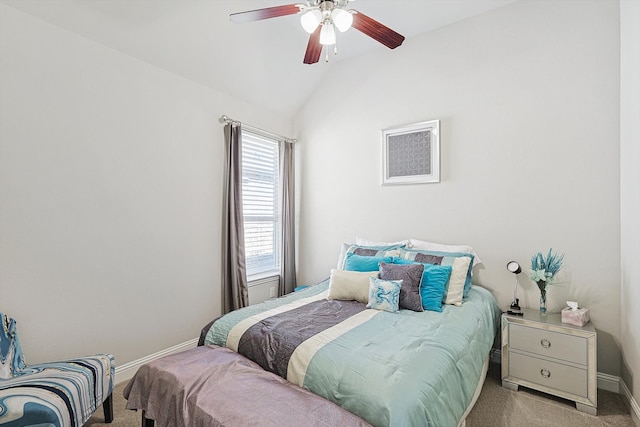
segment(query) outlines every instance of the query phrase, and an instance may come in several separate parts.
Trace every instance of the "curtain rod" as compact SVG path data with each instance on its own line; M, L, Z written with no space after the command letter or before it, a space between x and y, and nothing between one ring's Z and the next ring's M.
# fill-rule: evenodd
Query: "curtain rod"
M242 124L242 126L253 132L260 133L266 136L281 140L287 143L295 144L298 139L285 137L281 135L276 134L247 124L243 124L239 121L234 120L225 115L223 115L219 118L219 122L223 124L231 124L235 126Z

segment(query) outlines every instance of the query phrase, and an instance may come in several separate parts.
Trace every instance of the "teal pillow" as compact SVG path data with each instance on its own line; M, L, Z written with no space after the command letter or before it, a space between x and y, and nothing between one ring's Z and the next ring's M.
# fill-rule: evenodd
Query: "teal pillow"
M380 262L391 263L393 259L392 257L386 257L366 256L358 255L353 253L349 253L346 257L345 266L344 270L351 271L365 272L378 271Z
M384 280L372 277L369 279L370 283L368 304L365 306L368 308L395 313L399 311L399 301L400 291L402 284L402 280Z
M400 250L406 247L404 244L398 244L382 246L367 246L343 244L337 267L339 269L345 269L346 256L351 253L362 256L388 257L399 256Z
M452 266L455 258L462 257L466 257L470 258L470 262L467 271L464 285L463 296L466 297L471 287L472 281L472 273L474 256L468 253L435 251L418 249L402 249L400 257L405 260L413 261L431 264L444 265ZM434 259L434 261L427 260L430 258Z
M429 264L424 264L424 270L420 286L420 293L423 309L433 311L442 312L442 304L446 294L446 288L452 270L452 266L445 266ZM400 264L415 264L417 262L400 259L396 259L393 263Z

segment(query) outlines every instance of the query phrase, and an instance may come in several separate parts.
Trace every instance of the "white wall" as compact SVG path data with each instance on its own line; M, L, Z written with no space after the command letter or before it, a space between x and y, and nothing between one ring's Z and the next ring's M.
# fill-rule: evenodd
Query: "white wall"
M558 282L549 292L551 310L559 310L569 298L591 309L593 322L598 331L599 371L620 375L620 303L619 96L619 11L617 2L585 1L577 2L520 2L406 41L400 49L366 55L337 66L294 120L299 138L300 202L300 285L326 279L337 257L340 244L359 235L380 241L413 237L448 243L472 244L484 262L473 280L491 289L504 309L511 302L513 279L504 266L512 258L527 266L533 253L553 248L566 253L566 263ZM380 129L432 119L441 119L442 182L438 184L382 187ZM522 274L521 304L537 309L539 292Z
M100 352L112 352L120 365L197 337L201 326L220 313L220 241L223 139L218 117L222 114L289 135L291 122L129 57L0 3L0 310L16 318L28 363Z
M634 0L624 0L620 2L621 30L621 148L620 152L621 162L621 255L622 263L621 298L621 335L623 359L622 364L622 378L633 393L636 402L640 402L640 312L637 308L640 298L640 268L637 263L640 256L640 226L638 222L640 214L640 151L640 81L640 3ZM635 421L640 423L640 418Z

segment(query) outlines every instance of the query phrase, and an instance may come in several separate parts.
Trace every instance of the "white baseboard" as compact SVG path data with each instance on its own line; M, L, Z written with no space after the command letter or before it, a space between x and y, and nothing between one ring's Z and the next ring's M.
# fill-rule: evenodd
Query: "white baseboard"
M176 353L193 348L197 347L198 338L193 339L185 342L133 361L120 366L116 366L115 373L115 384L130 380L141 366L147 363L165 356Z
M493 348L490 352L490 362L495 363L501 364L502 358L502 354L500 349Z
M619 383L621 390L621 394L625 397L626 401L629 405L632 418L636 426L640 427L640 406L634 398L632 394L625 383L621 378Z
M597 376L597 388L601 389L615 393L620 394L620 383L622 382L620 377L603 373L598 371Z

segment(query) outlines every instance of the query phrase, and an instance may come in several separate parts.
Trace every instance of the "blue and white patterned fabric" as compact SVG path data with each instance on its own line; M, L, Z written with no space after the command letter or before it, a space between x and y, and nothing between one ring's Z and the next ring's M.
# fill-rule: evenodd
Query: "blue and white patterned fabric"
M393 313L399 312L399 297L403 280L384 280L373 277L370 277L369 299L366 307L369 308L386 311Z
M104 401L111 396L115 372L114 358L110 353L56 362L29 365L25 365L17 336L15 321L0 313L1 326L0 337L0 426L5 427L45 426L50 427L81 427Z
M2 328L0 331L0 379L8 379L20 373L25 367L24 359L16 331L16 323L14 319L11 319L0 313L0 321L2 321Z

